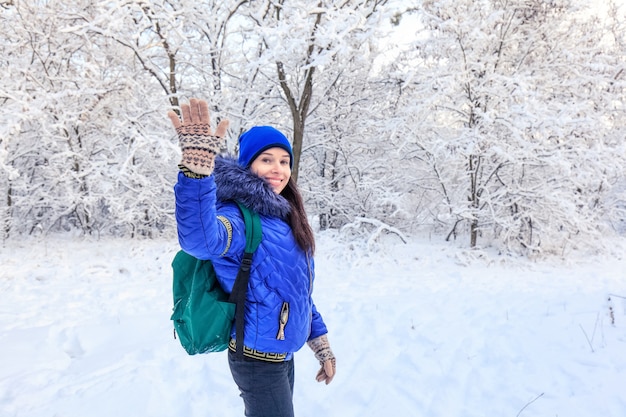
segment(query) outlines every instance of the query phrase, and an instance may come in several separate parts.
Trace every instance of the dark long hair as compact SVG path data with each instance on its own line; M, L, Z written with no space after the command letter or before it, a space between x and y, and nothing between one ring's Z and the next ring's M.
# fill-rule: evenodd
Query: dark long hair
M313 255L315 250L315 241L313 231L308 221L306 214L302 197L295 181L291 178L290 178L286 187L282 190L281 195L291 204L291 209L288 220L296 241L301 249Z

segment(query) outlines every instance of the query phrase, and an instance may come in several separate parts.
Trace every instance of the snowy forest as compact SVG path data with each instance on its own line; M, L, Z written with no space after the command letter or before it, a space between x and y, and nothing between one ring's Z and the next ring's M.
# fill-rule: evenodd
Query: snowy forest
M165 113L193 96L209 100L213 120L230 119L227 152L236 153L238 135L256 124L270 124L286 132L294 147L294 173L306 199L308 213L317 230L334 229L371 243L385 233L403 240L416 234L527 256L563 255L578 249L603 250L604 237L626 235L626 6L622 3L575 0L447 0L400 1L384 0L0 0L0 228L3 240L64 233L135 238L175 235L173 187L180 155L177 139Z

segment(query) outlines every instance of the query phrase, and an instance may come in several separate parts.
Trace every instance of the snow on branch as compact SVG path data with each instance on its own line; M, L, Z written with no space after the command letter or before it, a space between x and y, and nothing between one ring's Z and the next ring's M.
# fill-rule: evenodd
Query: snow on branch
M345 225L341 229L342 232L348 232L352 231L356 234L361 234L369 232L369 235L367 239L367 245L368 249L373 248L380 237L385 234L395 234L403 243L407 243L407 239L403 233L396 228L376 219L361 217L356 217L353 222Z

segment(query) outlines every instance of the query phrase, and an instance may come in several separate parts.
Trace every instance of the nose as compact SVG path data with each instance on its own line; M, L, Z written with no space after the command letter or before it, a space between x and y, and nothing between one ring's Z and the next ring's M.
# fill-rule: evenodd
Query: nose
M277 161L273 163L272 162L271 171L275 173L279 173L280 172L282 167L280 161Z

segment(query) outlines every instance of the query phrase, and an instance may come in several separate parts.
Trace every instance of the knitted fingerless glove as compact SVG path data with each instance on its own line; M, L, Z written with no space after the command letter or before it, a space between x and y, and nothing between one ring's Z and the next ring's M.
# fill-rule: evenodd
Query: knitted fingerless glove
M210 134L210 129L208 125L196 124L194 125L183 125L176 129L182 153L182 159L181 164L187 167L194 173L204 175L209 175L213 172L215 155L219 152L222 138Z
M215 156L220 151L228 125L228 120L222 120L218 125L215 132L211 132L208 105L208 104L205 100L191 99L189 104L181 104L182 122L177 114L171 110L167 113L177 133L182 155L181 165L187 167L192 173L208 176L213 172Z
M322 335L307 342L308 345L314 353L316 358L322 366L315 377L318 382L324 381L328 385L332 380L336 371L336 360L328 341L327 335Z

